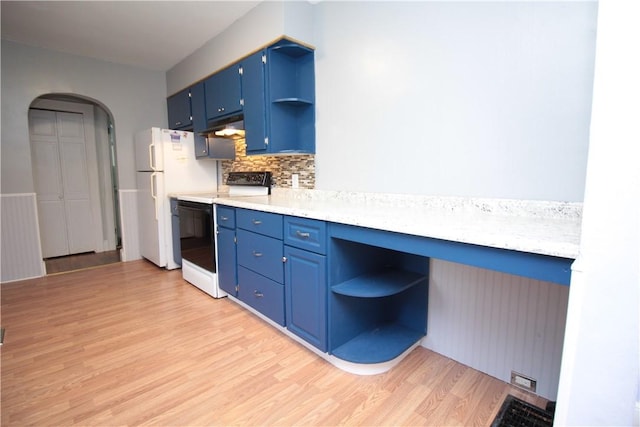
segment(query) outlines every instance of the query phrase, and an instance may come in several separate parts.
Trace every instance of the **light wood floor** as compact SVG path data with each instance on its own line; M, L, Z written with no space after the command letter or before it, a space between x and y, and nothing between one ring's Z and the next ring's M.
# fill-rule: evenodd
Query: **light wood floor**
M2 285L2 326L6 329L4 345L0 347L2 362L1 426L136 425L188 426L207 425L490 425L508 392L543 407L545 400L526 394L502 382L420 347L390 372L374 376L356 376L337 369L230 300L213 299L182 280L180 270L164 271L145 261L134 261Z

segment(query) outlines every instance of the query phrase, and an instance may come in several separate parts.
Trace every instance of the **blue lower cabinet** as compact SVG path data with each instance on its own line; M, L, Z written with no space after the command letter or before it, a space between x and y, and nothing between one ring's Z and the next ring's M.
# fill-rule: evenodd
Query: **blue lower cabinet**
M238 266L238 292L237 297L242 301L255 309L281 326L285 326L284 289L283 285L254 272L244 267Z
M216 218L217 262L217 271L219 287L230 295L236 296L237 272L236 230L235 227L235 208L219 205L215 205Z
M217 233L218 253L218 277L219 287L224 291L233 296L236 296L237 270L237 261L235 237L236 230L223 227L218 227Z
M377 364L392 361L425 337L427 327L429 258L411 246L411 236L296 217L245 209L225 210L220 208L217 217L220 223L218 239L220 256L227 261L219 266L220 286L230 294L317 349L345 361L360 364ZM225 286L226 282L238 284L234 288ZM236 270L226 269L235 264ZM232 280L237 273L237 282Z
M284 250L285 256L285 292L287 329L324 352L327 348L327 309L326 256L292 247L285 246Z
M171 217L172 239L172 247L173 251L172 254L174 262L179 266L183 265L182 264L181 252L180 239L180 219L178 213L178 200L175 198L171 198L170 201Z

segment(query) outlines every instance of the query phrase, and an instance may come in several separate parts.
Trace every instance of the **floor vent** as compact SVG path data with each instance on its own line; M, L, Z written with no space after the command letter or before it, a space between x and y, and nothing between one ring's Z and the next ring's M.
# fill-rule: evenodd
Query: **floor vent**
M553 410L544 410L530 404L511 395L508 395L496 417L490 427L551 427L553 424Z

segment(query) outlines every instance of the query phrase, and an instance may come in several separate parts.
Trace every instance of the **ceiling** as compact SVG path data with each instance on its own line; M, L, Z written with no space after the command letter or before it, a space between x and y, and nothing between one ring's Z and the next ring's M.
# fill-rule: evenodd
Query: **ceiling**
M229 26L263 0L219 1L9 1L1 0L1 33L2 39L82 56L159 71L167 71Z

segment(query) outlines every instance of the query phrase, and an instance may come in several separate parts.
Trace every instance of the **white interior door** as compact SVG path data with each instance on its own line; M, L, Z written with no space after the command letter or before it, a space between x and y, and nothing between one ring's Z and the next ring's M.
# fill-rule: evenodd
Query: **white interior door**
M95 250L94 229L84 132L83 114L31 109L29 122L35 186L37 195L39 220L43 257L47 258Z

